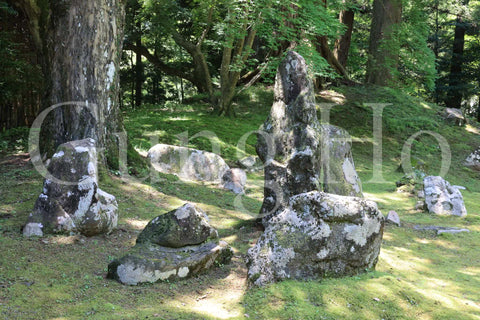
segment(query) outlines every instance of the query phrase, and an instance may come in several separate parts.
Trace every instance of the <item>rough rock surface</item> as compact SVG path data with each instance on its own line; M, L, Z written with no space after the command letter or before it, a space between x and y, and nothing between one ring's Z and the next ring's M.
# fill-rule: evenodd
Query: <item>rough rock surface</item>
M480 147L479 147L469 155L466 159L464 163L465 166L469 167L474 170L479 171L480 171Z
M136 241L137 244L146 243L150 243L165 247L176 248L192 245L198 245L210 239L214 239L218 237L217 231L209 224L207 215L201 210L190 204L185 204L184 206L157 217L150 221L138 237Z
M386 220L386 222L394 224L398 226L401 226L401 224L399 216L397 212L393 210L390 210L387 215Z
M375 267L377 261L383 234L384 218L374 202L365 200L361 198L336 195L315 191L293 196L290 200L289 205L276 215L272 217L263 234L255 246L248 251L248 278L255 285L262 285L288 278L299 279L321 278L328 276L339 276L356 274Z
M216 263L221 264L229 263L233 253L226 242L218 240L218 232L209 224L207 215L199 208L187 203L181 207L153 219L142 232L137 239L136 245L123 257L113 261L109 264L107 277L115 279L124 284L131 285L148 282L152 283L161 280L185 278L199 273L211 267Z
M263 134L258 134L257 153L265 165L265 192L264 201L260 212L264 217L264 224L276 212L287 206L289 197L298 194L316 190L351 196L362 196L361 184L355 169L353 159L351 155L351 144L347 132L337 127L329 125L320 125L317 116L312 82L308 76L307 67L303 58L295 52L289 52L277 71L274 93L274 102L268 118L259 130Z
M221 157L217 154L185 147L161 144L157 144L148 151L148 157L154 169L160 172L170 174L176 174L180 179L195 181L210 181L219 183L221 179L229 167Z
M46 233L63 233L78 232L84 235L89 236L105 233L110 233L117 225L118 216L117 209L117 203L115 197L98 188L98 179L96 162L97 157L94 139L85 139L70 142L60 145L48 165L48 170L57 179L45 179L43 187L43 191L36 201L33 212L29 217L23 231L24 236L40 236Z
M263 164L261 162L259 157L257 156L248 156L237 161L237 164L242 168L249 171L257 171L263 168Z
M466 118L465 118L461 109L453 108L445 108L443 111L442 116L447 123L451 125L459 126L463 126L466 122Z
M434 231L438 235L445 233L453 234L465 232L470 232L470 230L463 228L450 227L436 226L432 226L416 225L413 227L415 230L428 231Z
M425 203L427 208L430 213L445 215L466 216L467 214L462 195L460 191L442 178L438 176L428 176L424 178Z
M226 171L222 178L222 182L221 184L224 189L230 190L236 194L239 194L244 193L244 189L246 184L247 178L245 171L241 169L237 168L233 168Z

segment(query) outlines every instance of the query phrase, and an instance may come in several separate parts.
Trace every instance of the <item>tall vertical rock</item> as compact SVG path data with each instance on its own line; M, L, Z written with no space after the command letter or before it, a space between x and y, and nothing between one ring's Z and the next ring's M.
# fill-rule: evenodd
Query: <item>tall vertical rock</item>
M289 278L305 279L356 274L375 267L379 255L383 232L384 219L375 202L362 199L361 185L352 158L350 137L344 129L329 125L321 125L317 118L313 90L304 59L295 52L289 52L279 67L276 78L274 104L258 138L257 152L265 165L265 189L264 200L261 210L265 230L255 246L249 250L247 255L248 279L254 286Z
M330 125L321 125L317 117L313 85L308 73L305 61L300 55L294 52L289 52L279 67L277 72L274 93L274 102L268 118L260 129L263 133L258 135L258 143L256 149L260 158L265 164L265 195L260 214L265 217L264 222L278 210L287 206L288 200L293 195L316 190L351 196L362 196L361 184L355 169L351 151L351 142L348 133L343 129Z

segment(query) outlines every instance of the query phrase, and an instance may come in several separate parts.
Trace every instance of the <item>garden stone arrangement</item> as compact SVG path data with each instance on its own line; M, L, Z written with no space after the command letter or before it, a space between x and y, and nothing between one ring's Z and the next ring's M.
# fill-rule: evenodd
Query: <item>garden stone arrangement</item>
M295 52L289 52L277 71L274 95L274 102L269 117L262 128L267 134L259 135L257 152L265 165L265 197L261 212L264 216L262 221L266 228L255 246L247 252L248 280L255 285L262 285L288 278L305 279L356 274L375 267L380 249L385 219L374 202L362 199L361 184L355 169L346 132L337 127L319 124L316 114L312 83L308 76L306 64L303 58Z
M46 233L63 234L80 233L86 236L110 233L117 225L118 216L117 209L117 203L115 197L101 190L98 186L97 157L94 139L85 139L65 143L59 146L48 166L48 170L57 180L45 179L43 187L43 191L38 198L23 230L23 235L27 237L32 236L42 236Z
M260 214L265 216L262 222L266 224L271 215L283 208L288 206L288 201L291 196L305 192L316 190L348 196L355 196L362 197L361 183L356 172L351 152L351 139L346 131L333 125L321 125L318 119L312 82L307 73L307 67L303 58L296 53L290 52L282 63L277 72L274 93L274 102L268 118L259 130L264 134L259 134L256 150L260 158L265 165L265 182L264 199Z
M185 278L203 272L216 264L224 264L230 262L233 252L226 242L219 240L217 231L209 224L207 215L200 209L188 203L181 207L159 216L150 221L138 237L135 246L123 257L110 263L108 267L108 278L115 279L126 285L136 285L142 283L153 283L161 280Z

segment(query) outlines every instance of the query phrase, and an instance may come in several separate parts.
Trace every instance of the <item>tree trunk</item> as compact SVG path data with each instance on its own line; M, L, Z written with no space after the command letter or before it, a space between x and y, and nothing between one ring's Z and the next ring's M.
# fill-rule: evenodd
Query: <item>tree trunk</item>
M448 107L455 108L460 108L461 106L463 96L462 92L461 87L463 83L462 78L462 68L464 57L464 52L465 36L467 25L463 19L461 15L458 15L456 20L454 38L452 50L452 55L450 65L449 83L448 90L448 94L446 104Z
M102 161L107 160L108 164L114 166L118 155L118 146L115 133L124 131L118 108L119 76L119 65L123 40L124 6L120 0L65 0L60 3L52 1L49 8L42 8L50 12L50 24L44 42L45 53L48 58L45 77L49 85L48 106L74 101L79 103L71 103L54 109L50 114L49 121L42 127L43 139L42 153L51 156L57 146L68 141L93 137L98 148L105 153L99 152Z
M142 57L140 54L136 54L135 69L135 105L136 107L140 107L142 103L142 88L144 80L144 67L142 61ZM139 37L136 41L136 46L141 46L141 40Z
M393 30L395 25L401 22L402 8L402 0L374 0L369 46L369 58L367 64L367 83L375 84L385 86L393 79L392 70L397 67L398 57L398 53L391 49L381 45L383 40L387 40L391 38Z
M354 12L351 8L347 10L341 10L339 17L340 22L346 26L346 30L344 34L339 37L335 42L334 50L333 52L335 57L343 68L346 68L347 62L351 41L353 29L354 19Z

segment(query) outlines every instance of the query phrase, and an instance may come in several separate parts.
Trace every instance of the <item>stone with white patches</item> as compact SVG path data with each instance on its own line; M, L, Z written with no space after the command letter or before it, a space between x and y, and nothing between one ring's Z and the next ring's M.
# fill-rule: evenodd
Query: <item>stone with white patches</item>
M23 235L26 237L37 236L42 237L43 235L43 230L42 232L43 226L41 223L36 223L32 222L26 224L23 229Z
M109 264L107 277L115 279L124 284L133 285L148 282L154 282L167 279L172 280L185 278L203 272L216 264L224 264L229 262L233 254L227 243L219 240L217 231L208 225L208 217L201 211L189 203L180 208L182 212L177 219L178 209L152 219L139 236L134 247L123 257L113 261ZM190 234L204 230L207 226L209 235L202 240L192 238ZM177 224L186 230L180 231L170 224ZM180 246L178 242L172 243L173 240L182 242ZM188 215L183 213L185 211L190 211Z
M424 183L425 203L429 212L441 215L450 215L463 217L467 215L467 213L463 199L463 197L459 189L452 186L440 176L428 176L424 178Z
M269 116L260 129L264 133L257 135L257 143L256 150L259 157L264 164L265 176L264 201L260 211L263 225L268 224L268 220L282 209L288 206L288 199L294 195L311 191L323 191L336 194L362 197L361 182L356 172L351 151L351 138L345 130L335 126L323 124L318 120L312 81L309 77L305 60L295 52L289 52L280 65L277 72L274 91L274 101Z
M219 183L229 167L221 157L215 153L183 147L161 144L157 144L148 151L148 158L156 171L169 174L174 174L183 180L192 181L210 181Z
M287 278L302 279L320 278L331 275L338 276L356 274L375 267L378 258L383 232L384 218L374 202L355 197L335 195L316 191L296 195L291 197L288 206L271 218L264 232L254 247L249 250L247 256L248 278L251 283L260 286Z
M116 228L118 220L117 205L115 197L101 190L98 186L98 180L96 166L97 153L94 139L83 139L85 140L72 141L59 146L55 156L51 160L47 168L59 181L45 180L42 193L36 201L33 212L26 223L42 223L42 233L57 233L61 234L80 233L87 236L109 233Z

